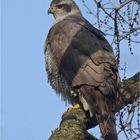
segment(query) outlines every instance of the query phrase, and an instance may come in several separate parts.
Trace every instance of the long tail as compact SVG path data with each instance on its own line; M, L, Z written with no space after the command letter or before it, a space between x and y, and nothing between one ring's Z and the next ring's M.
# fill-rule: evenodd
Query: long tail
M115 123L115 119L114 115L112 111L113 106L112 101L113 103L113 97L105 95L102 95L100 91L98 90L96 90L92 87L87 86L83 86L80 90L82 94L82 99L81 101L83 105L85 110L89 110L90 114L96 114L96 116L100 129L102 136L104 140L118 140L117 135ZM84 97L84 101L83 99Z
M97 106L96 116L100 129L100 130L102 134L103 139L106 140L118 140L117 135L115 123L115 117L113 113L112 112L111 106L112 107L109 103L110 102L107 98L100 94L98 95L96 95L96 100L95 98Z

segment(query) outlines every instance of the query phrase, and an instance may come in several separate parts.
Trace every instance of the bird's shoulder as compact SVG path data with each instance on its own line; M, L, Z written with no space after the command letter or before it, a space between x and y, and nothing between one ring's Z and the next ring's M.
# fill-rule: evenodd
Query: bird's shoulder
M84 29L88 32L91 32L92 33L99 38L105 39L104 35L105 35L104 33L96 28L82 16L80 15L81 16L77 15L73 15L69 16L65 18L59 22L55 23L51 28L48 34L48 38L50 34L54 34L52 35L59 33L59 34L65 32L69 34L68 30L69 31L73 29L77 31L78 31L80 27L81 30Z
M102 44L106 44L104 45L106 50L111 51L112 53L112 48L108 42L105 37L105 34L101 31L96 28L81 15L73 15L66 17L66 18L59 22L53 25L49 32L47 39L50 40L54 39L55 37L58 38L56 37L63 38L63 40L65 36L65 38L69 38L73 36L76 37L74 38L78 37L78 33L79 34L83 36L89 36L89 38L96 38L96 41L100 41L104 43Z

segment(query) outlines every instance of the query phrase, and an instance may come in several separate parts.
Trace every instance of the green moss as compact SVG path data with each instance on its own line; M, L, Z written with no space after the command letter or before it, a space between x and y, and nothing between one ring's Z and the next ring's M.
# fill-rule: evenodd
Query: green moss
M122 84L125 86L126 85L133 84L139 81L140 81L140 72L137 73L133 76L130 78L126 80L123 80Z

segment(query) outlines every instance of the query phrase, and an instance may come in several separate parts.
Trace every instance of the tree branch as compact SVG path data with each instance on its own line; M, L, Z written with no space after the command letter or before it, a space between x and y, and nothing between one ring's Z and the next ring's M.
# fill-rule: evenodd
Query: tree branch
M90 118L88 112L85 112L83 108L78 108L76 109L69 109L63 114L61 123L60 124L59 128L54 131L49 139L50 140L85 140L83 139L90 140L99 140L93 136L90 134L89 134L87 130L94 127L98 124L95 116L92 117L94 118ZM134 103L140 96L140 80L139 82L140 76L140 72L139 72L132 77L122 82L121 93L118 104L113 112L115 113L121 110L126 105Z

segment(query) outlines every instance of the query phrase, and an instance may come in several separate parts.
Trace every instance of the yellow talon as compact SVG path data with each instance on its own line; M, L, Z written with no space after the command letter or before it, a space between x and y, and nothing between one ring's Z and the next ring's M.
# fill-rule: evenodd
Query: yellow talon
M64 115L68 114L67 113L72 111L73 110L80 108L82 108L80 104L81 103L78 103L73 106L69 108L68 109L67 111L62 114Z
M71 110L81 108L81 105L78 103L68 109L69 110Z

